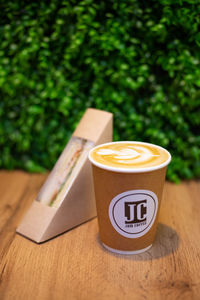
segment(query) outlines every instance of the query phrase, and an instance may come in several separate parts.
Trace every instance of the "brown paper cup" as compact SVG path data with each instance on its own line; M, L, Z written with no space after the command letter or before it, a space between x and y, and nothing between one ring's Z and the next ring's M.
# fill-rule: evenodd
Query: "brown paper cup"
M155 237L156 229L164 184L167 166L171 159L170 153L167 162L159 168L159 165L151 169L154 169L145 171L141 169L134 172L134 170L113 170L106 165L106 168L93 160L90 155L94 148L90 151L89 158L92 163L93 174L96 202L100 239L104 246L111 251L122 254L136 254L147 250L151 247Z

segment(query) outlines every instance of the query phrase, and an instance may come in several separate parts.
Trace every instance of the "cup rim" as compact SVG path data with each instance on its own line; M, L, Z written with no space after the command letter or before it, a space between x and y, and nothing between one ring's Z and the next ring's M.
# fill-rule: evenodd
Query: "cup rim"
M171 160L171 155L169 151L162 147L155 144L145 142L135 141L116 141L112 142L100 144L92 148L89 152L88 157L91 163L96 166L102 169L114 172L123 173L140 173L149 172L163 168L169 164ZM105 146L108 145L115 144L118 143L123 143L142 144L151 146L156 147L165 151L168 155L169 156L167 160L163 163L162 164L150 167L142 168L121 168L104 165L96 161L91 157L91 153L96 149L105 145Z

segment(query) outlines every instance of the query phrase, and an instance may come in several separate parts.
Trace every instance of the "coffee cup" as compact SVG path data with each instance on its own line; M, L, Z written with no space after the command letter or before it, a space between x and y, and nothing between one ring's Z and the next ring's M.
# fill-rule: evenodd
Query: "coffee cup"
M135 254L143 252L147 250L152 246L155 236L161 202L167 167L171 160L171 155L167 150L159 146L148 143L123 141L125 142L115 142L99 145L90 150L89 155L89 159L92 164L93 175L100 239L105 248L113 252L123 254Z

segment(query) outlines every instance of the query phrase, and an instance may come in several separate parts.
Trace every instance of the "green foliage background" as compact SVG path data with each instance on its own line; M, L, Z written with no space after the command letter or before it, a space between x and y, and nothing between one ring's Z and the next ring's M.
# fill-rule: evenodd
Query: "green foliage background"
M8 1L1 2L0 11L0 168L23 168L29 171L42 171L52 167L86 108L95 107L113 112L115 117L114 140L140 140L155 143L165 147L171 151L173 159L168 171L168 178L173 181L184 178L200 177L200 136L199 132L200 118L200 1L162 0L149 1L136 0L118 1L114 0L100 1L89 0L77 1L60 0L44 1Z

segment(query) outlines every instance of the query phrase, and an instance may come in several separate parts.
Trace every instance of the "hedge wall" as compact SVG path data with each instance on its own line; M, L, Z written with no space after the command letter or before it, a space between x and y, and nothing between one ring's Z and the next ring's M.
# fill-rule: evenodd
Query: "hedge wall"
M114 140L140 140L159 144L170 150L174 158L168 170L168 178L174 182L182 178L200 177L200 136L199 132L200 118L200 35L199 29L200 21L200 2L193 0L158 0L152 1L135 0L119 1L115 0L99 1L90 0L76 1L61 0L43 1L8 1L1 2L0 19L0 149L0 167L9 169L18 168L39 172L52 167L86 108L95 107L113 112L115 116Z

